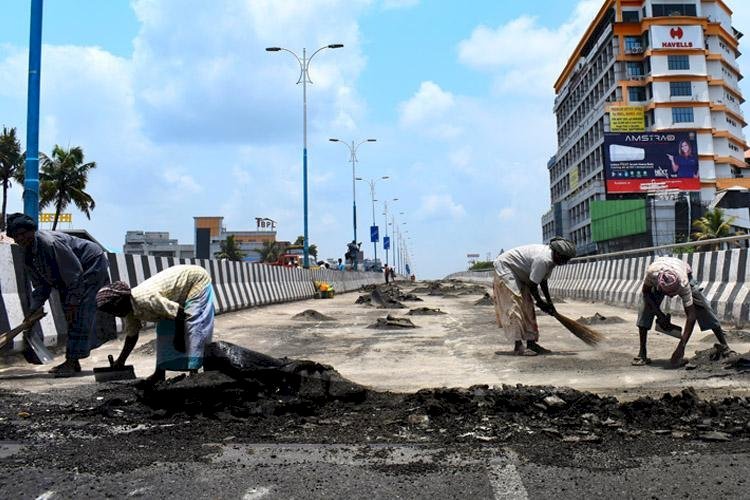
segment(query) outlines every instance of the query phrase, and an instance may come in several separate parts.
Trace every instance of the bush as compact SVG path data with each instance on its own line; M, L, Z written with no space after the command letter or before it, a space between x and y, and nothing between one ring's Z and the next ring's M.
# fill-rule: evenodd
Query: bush
M473 264L469 269L469 271L483 271L492 270L494 267L494 263L491 261L478 261Z

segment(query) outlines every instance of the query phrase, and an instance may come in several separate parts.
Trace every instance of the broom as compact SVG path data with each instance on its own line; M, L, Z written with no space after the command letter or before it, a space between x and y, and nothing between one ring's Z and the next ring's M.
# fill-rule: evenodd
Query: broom
M555 311L556 312L552 315L567 329L586 344L592 346L596 346L600 341L604 340L604 336L600 333L592 329L586 325L580 323Z

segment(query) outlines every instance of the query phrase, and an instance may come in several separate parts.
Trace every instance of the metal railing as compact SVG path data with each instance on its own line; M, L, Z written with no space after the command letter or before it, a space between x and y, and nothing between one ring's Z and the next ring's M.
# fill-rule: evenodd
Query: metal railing
M679 248L692 248L713 245L722 245L726 243L734 243L745 242L745 245L750 244L750 235L739 235L735 236L704 240L692 241L681 243L641 248L639 249L627 250L602 254L578 257L571 260L571 263L585 262L637 255L656 253L661 251Z

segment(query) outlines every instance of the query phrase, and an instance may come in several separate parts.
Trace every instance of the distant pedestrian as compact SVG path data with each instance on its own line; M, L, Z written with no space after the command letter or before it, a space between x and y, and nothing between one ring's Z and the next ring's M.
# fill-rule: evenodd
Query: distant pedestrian
M389 283L390 273L390 268L386 263L384 266L384 271L385 283L387 284Z
M338 264L337 268L339 271L343 271L345 270L345 266L340 257L338 260Z
M394 282L395 282L395 269L392 267L391 266L389 270L391 281Z
M497 325L503 329L508 340L514 342L514 354L521 356L533 356L539 354L550 354L548 350L538 344L539 333L534 306L534 302L544 312L554 315L555 309L550 297L547 280L556 265L563 265L576 255L576 248L573 243L562 238L553 238L549 245L536 244L517 247L501 254L494 262L495 273L493 287ZM544 294L546 301L540 297L539 287Z

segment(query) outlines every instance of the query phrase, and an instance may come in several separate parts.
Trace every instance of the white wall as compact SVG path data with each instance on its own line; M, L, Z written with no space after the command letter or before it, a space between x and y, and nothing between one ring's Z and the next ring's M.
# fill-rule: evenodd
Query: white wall
M699 15L710 18L711 22L720 22L725 30L731 33L731 19L728 13L727 13L714 2L702 2L699 8Z
M695 81L691 82L692 92L692 96L670 96L670 83L658 81L652 83L653 99L656 102L678 102L701 101L709 101L709 88L708 83L704 81L702 82Z
M738 137L744 137L741 127L740 122L731 117L728 117L732 120L737 124L736 126L726 121L727 117L723 111L715 111L711 112L712 126L717 130L726 130Z
M688 55L690 67L688 70L668 70L668 56L664 55L657 55L659 52L655 52L651 57L651 73L653 76L674 75L707 75L707 69L705 56L701 55ZM719 67L719 73L721 73Z
M682 128L711 128L711 115L708 107L693 107L694 120L693 122L683 123L674 123L672 117L672 108L656 108L654 111L655 129Z

